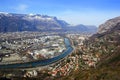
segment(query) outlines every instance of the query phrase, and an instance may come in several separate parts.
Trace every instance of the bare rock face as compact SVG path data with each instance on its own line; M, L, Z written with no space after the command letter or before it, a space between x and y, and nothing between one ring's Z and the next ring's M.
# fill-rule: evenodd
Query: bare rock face
M111 31L115 29L113 28L117 27L115 26L119 27L117 26L120 22L120 17L116 17L116 18L111 19L107 21L103 24L100 25L97 33L101 34L107 32L107 31Z

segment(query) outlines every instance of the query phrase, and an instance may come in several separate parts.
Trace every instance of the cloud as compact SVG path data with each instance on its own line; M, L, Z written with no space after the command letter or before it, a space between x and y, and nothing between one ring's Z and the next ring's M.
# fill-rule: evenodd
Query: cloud
M23 11L27 10L28 6L29 5L23 4L18 5L17 7L13 8L18 11Z

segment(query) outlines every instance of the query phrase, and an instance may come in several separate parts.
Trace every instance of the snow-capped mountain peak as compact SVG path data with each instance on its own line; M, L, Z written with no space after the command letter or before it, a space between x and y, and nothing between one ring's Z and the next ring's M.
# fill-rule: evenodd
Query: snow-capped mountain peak
M47 21L53 21L55 20L51 17L46 17L39 15L30 14L27 16L25 16L22 18L29 21L34 20Z
M9 13L5 12L0 12L0 14L7 16L13 16Z

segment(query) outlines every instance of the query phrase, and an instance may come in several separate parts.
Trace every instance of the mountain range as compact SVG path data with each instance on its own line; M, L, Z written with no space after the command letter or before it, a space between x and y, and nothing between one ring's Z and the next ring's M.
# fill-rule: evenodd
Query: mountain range
M0 12L0 32L9 32L24 31L70 31L85 32L96 32L97 28L97 27L89 25L85 26L87 25L81 25L83 24L79 25L71 26L71 25L63 20L60 20L55 17L51 16L36 14L18 14L10 13Z

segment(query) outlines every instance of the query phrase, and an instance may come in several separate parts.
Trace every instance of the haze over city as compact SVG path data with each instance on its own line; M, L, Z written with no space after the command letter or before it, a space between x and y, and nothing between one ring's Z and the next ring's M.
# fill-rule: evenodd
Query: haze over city
M77 24L94 25L98 26L107 20L112 18L115 17L119 16L120 10L120 1L118 0L1 0L0 5L0 11L3 12L15 13L28 14L40 14L52 16L56 16L58 18L66 21L71 24L75 25Z

